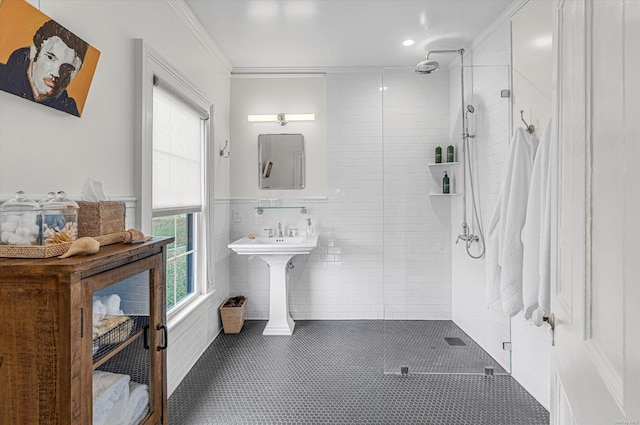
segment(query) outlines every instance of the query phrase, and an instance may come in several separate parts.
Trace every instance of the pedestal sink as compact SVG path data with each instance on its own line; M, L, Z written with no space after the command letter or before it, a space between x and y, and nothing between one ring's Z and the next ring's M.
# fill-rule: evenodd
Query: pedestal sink
M310 237L258 237L254 238L244 237L227 246L239 255L257 255L268 264L270 269L270 298L269 319L262 335L292 335L295 324L289 313L288 296L288 282L287 265L294 255L307 255L317 246L318 234Z

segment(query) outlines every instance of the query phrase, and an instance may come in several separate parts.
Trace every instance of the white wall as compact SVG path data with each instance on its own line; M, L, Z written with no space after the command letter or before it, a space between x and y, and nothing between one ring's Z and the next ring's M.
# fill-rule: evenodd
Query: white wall
M451 262L450 203L457 196L443 196L441 187L443 174L441 169L431 169L427 164L435 162L435 147L441 145L444 153L449 142L449 77L447 71L426 75L416 74L412 68L384 69L383 116L383 156L384 184L383 196L384 216L384 292L385 318L421 320L430 319L451 319ZM455 179L455 171L450 169L451 179Z
M476 137L470 140L470 156L473 160L473 175L483 228L487 227L499 189L501 172L510 136L510 98L501 98L501 89L509 89L510 37L510 26L508 20L493 28L465 56L465 105L472 104L476 111L469 115L469 132ZM485 303L485 272L484 259L473 259L467 255L463 241L452 247L453 320L459 326L506 369L510 371L510 354L503 349L502 343L510 341L510 326L508 317L502 312L499 305L488 308ZM462 114L460 100L460 69L458 64L451 71L450 81L451 87L451 138L460 144ZM452 204L452 244L462 231L462 197ZM469 183L467 189L467 221L470 226L476 221L472 219L471 192ZM469 251L474 255L480 254L480 243L474 243ZM477 235L480 231L478 227L472 225L470 232Z
M327 152L326 129L325 76L321 74L281 75L232 75L231 88L233 95L231 101L231 141L233 178L231 182L231 195L235 197L248 198L326 197ZM305 188L298 190L261 190L258 186L258 134L279 134L282 133L303 133L305 152ZM285 127L273 122L247 122L248 114L277 114L279 113L308 113L315 114L315 121L289 122Z
M81 119L34 103L0 91L0 115L2 122L0 129L0 194L8 195L20 189L28 193L45 193L50 190L64 190L70 195L79 195L83 184L88 177L102 181L109 196L134 196L133 148L134 130L134 39L143 38L196 87L202 91L216 107L214 140L228 139L228 125L229 74L225 66L202 45L167 2L157 0L80 2L51 0L41 3L41 11L67 27L102 52ZM220 186L221 197L225 195L225 186Z
M512 57L514 126L524 126L520 118L520 109L524 110L526 124L533 124L536 128L533 136L540 137L551 115L552 105L552 30L553 6L552 2L530 1L512 17ZM511 330L513 346L513 376L548 410L550 406L550 379L551 337L549 328L546 323L541 327L535 327L525 320L523 314L520 313L511 320Z
M5 198L17 190L23 190L35 197L52 190L65 190L72 198L79 196L85 180L90 177L102 181L108 197L134 197L134 144L135 130L134 91L135 38L141 38L158 52L194 86L198 88L215 106L214 125L214 145L229 138L229 104L230 82L228 63L224 57L216 56L212 41L197 35L180 12L181 4L155 0L66 1L65 0L31 1L34 6L41 5L41 11L70 29L102 52L81 119L0 91L0 197ZM169 389L175 388L187 371L180 366L193 364L219 330L217 306L228 290L225 284L225 256L216 261L216 273L221 289L196 311L173 329L168 355ZM217 158L214 167L216 197L228 197L228 160ZM224 236L217 239L217 245L225 244L228 233L228 203L215 207L215 234Z
M552 81L552 17L553 7L552 2L544 1L529 1L512 16L512 67L513 89L513 121L515 126L524 126L519 111L524 110L524 120L529 124L533 124L537 130L535 134L540 137L547 122L551 117L552 93L553 86Z
M382 136L381 131L382 107L380 90L381 75L379 70L363 73L329 74L326 78L327 143L326 147L328 199L288 199L279 205L305 205L309 211L306 217L297 211L267 210L259 217L255 212L258 201L233 201L232 209L240 214L242 221L232 225L232 240L254 230L259 232L280 222L286 225L294 224L303 230L304 218L310 216L320 235L319 245L310 256L294 256L295 268L290 276L289 288L291 312L294 319L381 319L383 314L382 273L382 203L380 195L382 188ZM262 260L233 255L231 259L232 269L232 291L248 295L248 318L268 318L268 268ZM257 154L257 149L248 156L253 161ZM299 191L289 191L294 196Z
M293 319L451 319L450 213L449 198L429 197L429 193L440 191L438 177L434 178L426 164L433 161L434 147L448 144L448 76L445 71L428 77L415 74L412 69L374 69L326 74L327 135L327 199L291 198L277 201L282 206L304 205L308 211L307 216L301 215L298 210L266 210L261 216L254 213L259 200L232 200L232 208L241 221L232 223L232 239L281 223L303 229L304 218L310 216L321 236L319 245L311 255L294 257L295 268L290 275L290 303ZM264 261L231 254L232 294L241 293L249 297L248 318L268 318L268 270ZM255 145L244 160L253 162L257 153ZM381 93L382 82L388 89Z
M477 161L476 185L478 189L484 227L486 229L494 209L499 189L503 165L513 128L524 125L520 120L519 109L526 109L525 119L532 122L540 131L550 115L551 66L550 51L546 51L546 29L551 34L551 2L533 2L526 3L514 19L514 38L511 44L511 23L508 14L501 23L490 29L472 45L472 68L465 73L468 102L475 106L476 112L470 116L471 132L477 136L471 143L471 151ZM548 409L550 405L549 367L550 353L550 341L547 327L537 328L526 322L521 313L509 321L497 302L488 309L485 304L485 271L484 260L471 260L460 245L453 247L453 320L508 370L510 365L513 377L543 405ZM459 204L452 208L452 234L460 233L462 200L456 200ZM460 113L452 102L452 135L459 133ZM512 87L512 98L500 98L500 90ZM512 341L511 360L508 352L501 349L504 341ZM461 95L455 88L452 77L452 101ZM543 11L546 7L549 11L545 21Z

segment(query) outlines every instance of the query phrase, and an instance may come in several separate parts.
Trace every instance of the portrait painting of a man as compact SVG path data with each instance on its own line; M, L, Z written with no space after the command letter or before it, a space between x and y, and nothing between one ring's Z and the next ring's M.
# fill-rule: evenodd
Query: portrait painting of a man
M23 0L0 0L0 90L68 113L80 117L82 112L91 80L96 66L99 53L86 42L58 23L31 6ZM24 33L30 34L29 42L21 45L9 46L10 41L24 39ZM28 14L31 18L21 20L21 25L15 25L17 15L23 18ZM76 84L76 77L84 72L86 77ZM13 32L8 26L13 22ZM3 57L10 51L7 59ZM16 30L23 34L15 34Z

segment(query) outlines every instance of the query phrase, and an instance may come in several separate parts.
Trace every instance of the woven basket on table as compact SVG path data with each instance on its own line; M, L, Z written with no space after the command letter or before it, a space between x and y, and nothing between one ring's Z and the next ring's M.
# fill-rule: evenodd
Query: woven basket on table
M37 259L57 257L67 252L73 242L65 242L63 243L44 245L0 245L0 258L18 258ZM125 231L92 237L99 242L100 246L104 246L123 242L126 243L131 243L132 239L131 231Z
M238 334L242 328L244 323L247 305L247 299L243 297L242 304L239 306L228 306L227 304L231 298L227 298L220 308L220 312L223 325L224 334Z
M125 227L125 223L126 207L124 202L112 201L103 201L95 202L79 201L78 220L78 230L77 228L78 237L91 237L110 234L124 231Z

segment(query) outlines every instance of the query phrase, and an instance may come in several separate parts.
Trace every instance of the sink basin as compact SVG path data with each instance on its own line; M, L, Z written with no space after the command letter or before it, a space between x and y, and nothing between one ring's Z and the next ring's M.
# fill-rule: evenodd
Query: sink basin
M227 246L239 255L257 255L269 265L270 273L270 282L269 319L262 335L292 335L295 324L289 313L288 298L288 277L287 266L293 256L298 255L308 255L317 246L319 234L311 237L258 237L251 239L245 236Z
M301 236L296 237L258 237L254 238L254 242L261 244L300 244L304 242L306 238Z
M257 237L253 239L244 237L228 245L228 247L238 254L245 255L280 254L308 254L317 246L318 238L318 234L308 238L303 236L293 237Z

